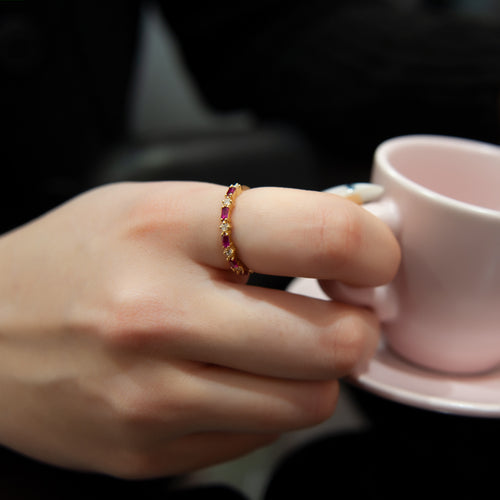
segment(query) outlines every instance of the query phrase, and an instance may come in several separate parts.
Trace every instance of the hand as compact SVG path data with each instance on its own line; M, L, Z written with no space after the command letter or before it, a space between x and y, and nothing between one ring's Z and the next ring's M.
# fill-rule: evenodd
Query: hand
M245 285L246 279L229 271L221 250L218 222L225 187L207 184L167 182L111 185L90 191L0 239L0 443L50 464L132 478L176 474L235 457L270 442L283 432L319 423L334 412L339 379L372 355L378 340L378 321L368 310ZM233 210L234 239L242 260L256 272L339 280L358 286L378 285L392 279L399 261L399 249L390 231L374 217L352 203L330 194L260 187L240 194Z

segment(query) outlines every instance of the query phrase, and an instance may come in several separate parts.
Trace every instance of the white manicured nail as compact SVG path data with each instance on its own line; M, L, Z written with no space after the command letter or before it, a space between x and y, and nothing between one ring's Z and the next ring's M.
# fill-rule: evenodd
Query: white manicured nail
M353 184L345 184L328 189L327 192L346 198L359 204L367 203L379 199L382 195L384 191L383 187L379 185L370 183L355 183Z

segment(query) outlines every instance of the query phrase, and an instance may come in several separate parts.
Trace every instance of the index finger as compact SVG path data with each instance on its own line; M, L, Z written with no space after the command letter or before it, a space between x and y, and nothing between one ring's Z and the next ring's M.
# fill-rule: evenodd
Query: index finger
M266 188L245 190L235 201L232 216L232 237L242 261L251 269L259 273L286 276L297 276L321 279L335 279L354 286L376 286L390 281L396 272L400 258L399 246L393 234L384 223L355 203L333 194L284 188ZM228 267L222 255L218 225L220 214L220 204L226 188L213 186L213 195L207 194L207 199L218 193L218 197L210 210L198 211L198 236L204 239L198 241L199 258L207 264L222 268Z

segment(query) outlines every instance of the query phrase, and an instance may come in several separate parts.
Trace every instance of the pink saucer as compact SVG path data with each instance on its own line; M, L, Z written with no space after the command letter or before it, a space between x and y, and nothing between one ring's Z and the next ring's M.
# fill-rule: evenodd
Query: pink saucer
M487 374L471 376L458 376L438 373L422 369L407 362L397 356L381 344L376 354L364 372L351 377L351 382L373 393L398 402L429 410L460 415L491 418L500 417L500 369ZM322 299L328 299L315 280L299 278L292 281L288 288L290 292Z

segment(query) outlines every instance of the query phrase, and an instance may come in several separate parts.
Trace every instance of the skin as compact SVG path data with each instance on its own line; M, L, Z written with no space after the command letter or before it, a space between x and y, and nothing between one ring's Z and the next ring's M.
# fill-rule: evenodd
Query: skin
M246 278L229 272L221 250L218 222L225 187L210 184L165 182L115 184L89 191L38 219L0 238L0 436L0 443L47 463L128 478L144 478L181 473L236 457L271 442L284 432L317 424L333 414L338 394L338 380L367 361L377 346L379 331L377 319L366 309L245 285ZM392 279L399 264L399 247L386 225L353 203L330 194L275 188L256 188L240 194L233 211L233 238L242 260L255 272L341 281L356 286L380 285Z

